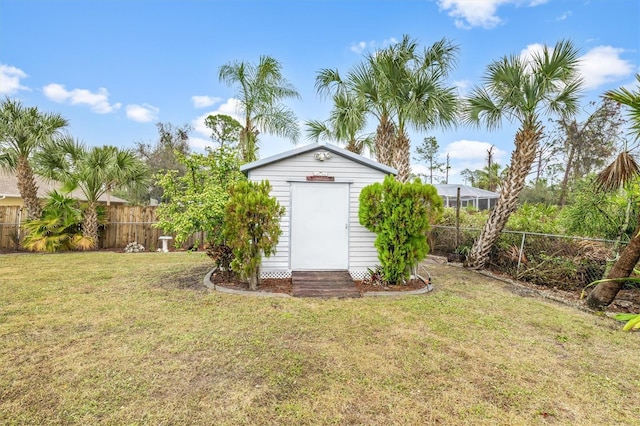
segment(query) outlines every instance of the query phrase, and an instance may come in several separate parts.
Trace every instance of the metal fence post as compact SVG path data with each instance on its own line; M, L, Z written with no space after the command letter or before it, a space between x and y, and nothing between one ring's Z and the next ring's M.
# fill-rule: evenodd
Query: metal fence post
M519 252L517 268L516 274L516 278L520 277L519 276L520 267L522 262L524 246L525 243L526 233L523 233L522 236L521 244Z

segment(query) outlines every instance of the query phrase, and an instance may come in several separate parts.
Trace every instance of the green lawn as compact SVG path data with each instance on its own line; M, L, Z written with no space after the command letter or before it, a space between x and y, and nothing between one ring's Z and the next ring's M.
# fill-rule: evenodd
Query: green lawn
M335 300L254 298L205 291L201 281L211 262L201 253L154 253L132 254L104 252L49 255L0 255L0 424L218 424L487 424L522 425L539 424L640 424L640 334L620 332L621 323L541 299L517 296L507 285L456 267L430 266L436 291L424 296Z

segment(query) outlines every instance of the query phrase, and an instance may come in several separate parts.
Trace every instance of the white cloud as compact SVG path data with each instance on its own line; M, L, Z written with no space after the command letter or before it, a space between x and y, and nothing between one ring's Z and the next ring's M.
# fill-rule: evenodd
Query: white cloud
M451 143L442 149L443 152L439 154L439 158L446 158L447 152L452 160L470 160L484 163L487 155L487 151L491 148L492 144L487 142L463 140L459 140ZM496 147L493 149L494 161L500 163L506 153Z
M194 95L194 96L191 97L192 102L195 108L202 108L214 105L222 100L222 98L216 97Z
M620 57L624 50L610 46L597 46L581 57L580 71L584 80L586 89L593 89L610 82L614 82L624 78L633 73L634 67L629 61L625 60Z
M383 40L382 45L384 47L390 46L398 43L398 41L396 38L392 37L391 38Z
M469 80L458 80L453 82L453 85L457 88L459 96L464 96L472 85L472 82Z
M626 77L633 73L634 67L632 63L619 57L625 50L609 46L597 46L590 50L586 54L579 58L580 63L579 70L584 80L584 87L588 90L594 89L604 84L617 81ZM520 56L525 62L530 62L534 56L542 53L543 45L539 43L535 43L529 45L521 51Z
M448 15L454 18L455 25L459 28L468 29L475 27L481 27L487 29L491 29L504 22L496 13L499 7L505 4L524 5L534 7L546 3L548 0L445 0L438 0L439 9L448 11Z
M109 92L104 88L100 88L95 93L85 89L79 89L67 90L64 85L52 83L43 87L43 92L48 99L59 103L68 102L73 105L87 105L95 112L101 114L111 113L121 107L121 103L109 104Z
M441 10L449 10L448 15L454 18L455 27L469 29L473 27L481 27L487 29L493 28L500 24L502 21L496 14L498 6L509 1L507 0L478 0L474 1L458 0L439 0L438 4Z
M200 150L204 151L206 147L212 148L214 147L213 142L211 139L207 139L196 137L190 137L188 142L191 147Z
M370 51L374 51L379 48L385 48L392 45L398 43L398 39L393 37L384 40L380 43L373 40L368 42L364 41L355 42L351 44L350 49L353 52L360 54L366 50Z
M534 44L527 45L527 47L520 52L520 58L526 63L531 62L535 56L538 56L542 54L544 47L544 45L540 43L532 43Z
M139 122L149 122L154 121L158 119L159 108L147 104L139 105L136 104L126 105L126 114L128 118L134 121Z
M11 95L15 93L20 90L30 90L29 88L20 84L20 80L27 77L27 74L22 70L16 67L0 64L0 95Z
M411 171L413 174L420 175L429 176L430 172L429 168L427 165L419 163L415 163L417 164L411 164ZM434 177L440 173L436 171L435 171L434 172ZM434 183L436 183L435 181L434 179Z
M520 58L524 63L530 72L532 64L533 65L535 57L542 57L543 51L545 46L540 43L532 43L534 44L527 45L527 47L520 52ZM549 51L552 52L554 48L549 48Z
M193 120L192 119L192 124L195 131L204 136L208 137L211 135L211 131L205 124L206 118L210 115L222 114L230 116L238 121L242 122L242 117L238 114L241 113L242 109L238 100L234 98L229 98L214 111L210 111L200 115Z
M568 17L572 15L572 11L568 11L564 12L559 16L556 19L556 21L563 21L567 19Z
M368 46L372 46L373 42L368 43L364 41L359 41L361 42L352 43L350 47L351 51L356 53L359 54L363 53Z

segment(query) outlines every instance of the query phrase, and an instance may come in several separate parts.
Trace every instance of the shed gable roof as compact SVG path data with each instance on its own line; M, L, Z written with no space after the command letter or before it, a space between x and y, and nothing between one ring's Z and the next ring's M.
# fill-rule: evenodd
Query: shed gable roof
M247 175L249 171L298 155L318 150L324 150L343 157L371 168L388 174L397 175L397 172L394 168L387 166L365 157L354 153L332 144L312 143L275 155L249 163L242 165L239 169Z

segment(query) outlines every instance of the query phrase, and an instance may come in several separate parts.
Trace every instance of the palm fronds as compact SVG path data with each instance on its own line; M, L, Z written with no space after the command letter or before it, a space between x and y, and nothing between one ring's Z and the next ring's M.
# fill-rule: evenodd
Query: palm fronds
M603 171L599 173L596 180L596 184L598 188L604 191L610 191L618 189L628 182L636 178L640 175L640 169L635 159L630 152L625 151L620 153L616 159L608 166Z

